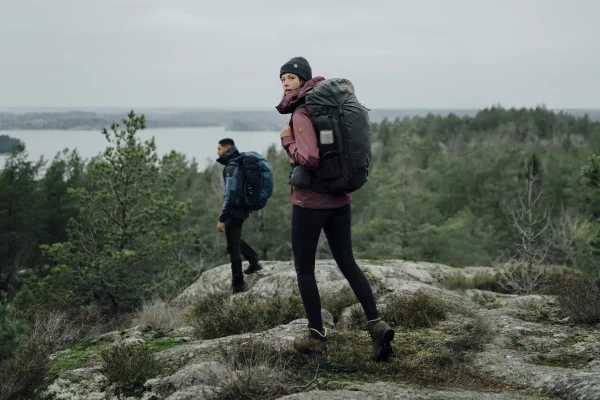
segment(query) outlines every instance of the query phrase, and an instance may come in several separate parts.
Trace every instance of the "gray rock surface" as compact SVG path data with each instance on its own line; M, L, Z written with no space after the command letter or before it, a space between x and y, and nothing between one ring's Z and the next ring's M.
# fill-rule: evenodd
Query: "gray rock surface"
M359 262L379 296L378 304L384 306L388 297L398 293L410 293L421 290L457 304L486 321L497 335L472 361L480 372L508 383L527 386L528 392L485 392L457 389L431 389L408 385L384 383L358 385L344 383L325 391L315 390L283 397L287 399L496 399L529 399L528 393L545 393L549 398L566 399L600 399L600 327L571 326L559 318L556 299L551 296L526 296L506 295L478 290L450 291L443 289L440 284L445 278L457 275L469 277L481 272L492 273L490 268L477 267L457 269L438 264L397 261ZM239 340L263 340L271 346L291 348L293 339L306 331L307 320L302 319L259 333L238 335L212 340L198 340L193 338L193 328L185 327L176 331L184 344L158 353L156 357L177 368L172 374L147 381L145 400L171 400L204 399L205 395L219 386L222 377L236 373L224 365L214 362L211 358L219 349ZM281 295L297 294L297 285L293 265L289 262L265 262L263 270L246 278L249 291L235 296L266 299ZM103 377L93 368L65 372L50 386L49 393L56 399L81 399L105 400L113 399L103 389ZM184 306L192 304L197 296L229 290L230 268L226 264L206 272L177 298L175 303ZM322 292L339 290L348 284L333 261L318 261L316 269L319 288ZM106 340L140 342L152 340L156 333L151 327L139 326L127 330L103 335ZM339 329L351 320L350 309L346 309L337 325L332 329ZM439 327L460 326L462 317L454 315ZM327 310L323 310L325 324L333 326L333 318Z
M459 400L514 400L539 399L539 397L535 397L505 392L481 392L465 390L439 390L384 383L376 383L378 384L349 385L343 389L332 391L316 390L303 393L299 393L279 398L282 400L319 400L323 399L334 400L361 400L365 399L380 400Z

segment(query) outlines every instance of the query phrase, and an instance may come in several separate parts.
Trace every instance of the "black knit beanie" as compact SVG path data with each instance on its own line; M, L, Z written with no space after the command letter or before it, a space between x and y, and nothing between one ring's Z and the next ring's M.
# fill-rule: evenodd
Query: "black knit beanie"
M305 58L301 57L294 57L287 62L281 67L280 72L280 77L286 73L291 73L296 75L305 82L312 79L312 70L309 63Z

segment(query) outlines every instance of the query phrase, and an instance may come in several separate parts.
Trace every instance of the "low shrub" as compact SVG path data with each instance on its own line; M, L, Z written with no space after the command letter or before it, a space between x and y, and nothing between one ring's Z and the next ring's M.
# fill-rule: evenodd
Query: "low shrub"
M501 275L497 272L492 273L484 272L478 272L472 277L468 277L463 274L454 274L442 280L441 285L444 288L450 290L464 290L475 289L489 291L499 293L507 293L506 288L501 283Z
M580 278L580 279L564 284L559 291L558 298L559 305L563 314L567 316L572 322L582 324L595 324L600 322L600 284L596 281L590 279Z
M354 293L350 287L346 286L337 292L329 292L321 294L321 306L332 314L335 324L339 321L342 314L345 309L357 303L358 301Z
M480 317L475 317L471 318L467 317L463 317L465 319L453 329L450 329L451 336L445 345L457 353L469 351L474 351L478 352L483 350L485 345L493 339L494 333L490 324Z
M144 387L144 383L149 379L155 378L164 372L165 368L161 362L157 360L147 345L143 344L139 345L134 345L119 343L108 348L101 353L102 362L101 367L101 372L105 377L110 385L114 384L118 395L133 396L139 396L143 393Z
M299 386L296 385L298 377L293 375L293 367L302 364L306 364L307 359L285 346L272 343L267 343L258 338L252 338L245 340L235 341L219 348L220 360L225 367L225 371L215 375L214 379L220 382L219 387L205 392L205 397L209 400L222 400L239 399L248 400L272 398L278 397L299 391Z
M390 325L407 329L414 329L432 327L437 323L446 319L448 313L454 306L443 300L422 291L409 294L404 293L391 296L386 302L385 306L381 312L381 318L386 321Z
M185 318L184 320L182 309L171 305L160 299L156 299L144 303L141 308L134 313L131 322L132 326L141 325L149 325L155 328L166 330L171 330L185 326Z
M298 296L277 297L266 300L257 300L239 296L231 296L225 293L202 297L191 310L191 323L195 326L197 336L206 339L212 339L231 335L261 331L285 324L305 316L305 312L301 300Z

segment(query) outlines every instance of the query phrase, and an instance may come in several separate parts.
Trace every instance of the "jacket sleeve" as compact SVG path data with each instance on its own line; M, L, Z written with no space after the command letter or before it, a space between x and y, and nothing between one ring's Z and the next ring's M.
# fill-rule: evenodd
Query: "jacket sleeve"
M298 112L293 115L293 137L282 137L282 144L289 156L293 162L309 169L314 169L318 168L320 160L316 133L310 116L303 112Z
M219 221L224 223L228 220L236 202L237 198L239 194L237 191L238 183L238 177L239 171L238 167L232 166L230 165L225 167L224 174L224 200L221 213L219 217Z

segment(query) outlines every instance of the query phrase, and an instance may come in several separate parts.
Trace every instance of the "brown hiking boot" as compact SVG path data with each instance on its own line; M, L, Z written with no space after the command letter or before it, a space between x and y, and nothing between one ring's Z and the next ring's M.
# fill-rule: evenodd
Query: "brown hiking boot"
M376 362L386 361L392 355L393 351L391 344L395 333L393 329L386 323L380 319L376 319L368 322L367 329L372 340L372 344L373 348L372 353L372 360Z
M323 333L313 328L309 328L308 334L303 337L294 339L294 346L295 350L303 354L316 355L325 355L327 352L326 338L327 336L327 329L323 327Z

